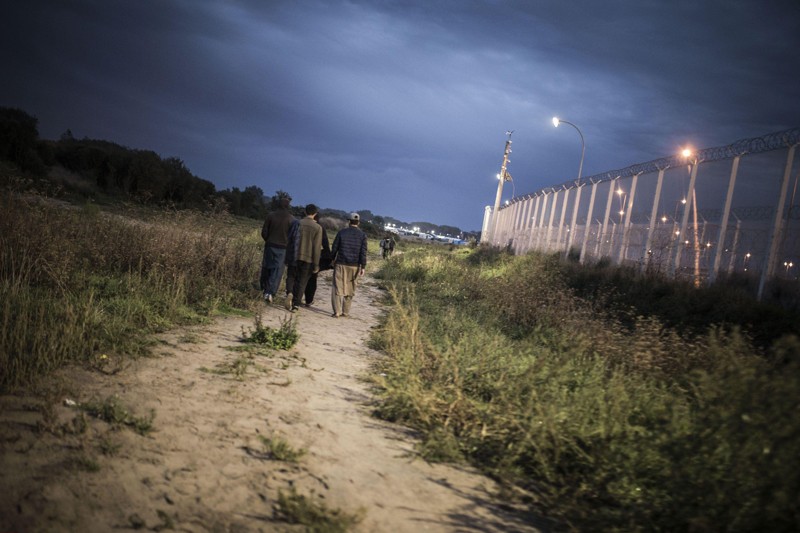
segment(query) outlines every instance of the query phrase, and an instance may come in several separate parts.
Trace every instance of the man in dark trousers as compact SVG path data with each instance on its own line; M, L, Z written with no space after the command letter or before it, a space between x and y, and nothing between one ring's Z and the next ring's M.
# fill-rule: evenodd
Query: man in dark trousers
M334 265L333 286L331 291L333 312L332 317L349 316L351 303L356 290L358 278L364 274L367 258L367 238L364 232L359 229L360 217L358 213L351 213L348 227L341 230L336 235L331 251Z
M293 312L297 310L310 278L319 271L319 265L322 247L322 227L315 221L314 217L319 209L313 204L308 204L305 209L306 216L297 224L296 230L298 235L295 241L296 267L292 290L288 295L285 303L286 309Z
M286 197L282 197L279 202L279 209L268 214L262 228L261 235L265 242L264 252L260 276L260 287L263 292L263 297L267 303L271 303L278 290L283 274L289 227L294 219L289 209L290 199Z
M299 220L295 220L290 227L288 239L288 243L286 255L286 293L287 297L293 291L294 281L297 275L297 254L295 251L299 245ZM331 270L333 267L331 263L331 249L326 229L322 225L322 247L319 264L319 271ZM310 307L314 300L316 294L318 277L319 272L311 275L306 286L305 293L305 306ZM293 295L293 300L292 305L298 307L300 303ZM314 216L314 220L319 224L319 212Z

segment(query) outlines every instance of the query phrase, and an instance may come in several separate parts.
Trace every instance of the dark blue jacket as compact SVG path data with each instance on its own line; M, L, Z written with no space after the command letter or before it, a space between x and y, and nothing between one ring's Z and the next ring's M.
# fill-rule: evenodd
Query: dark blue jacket
M331 251L333 259L336 264L365 267L367 262L367 238L365 232L354 226L350 226L339 231L335 238Z

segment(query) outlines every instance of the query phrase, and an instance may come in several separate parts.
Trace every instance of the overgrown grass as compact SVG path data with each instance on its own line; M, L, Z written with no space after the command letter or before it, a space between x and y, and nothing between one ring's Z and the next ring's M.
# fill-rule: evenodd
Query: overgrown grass
M219 375L229 375L239 381L244 381L248 371L252 367L257 371L265 374L269 372L267 368L257 364L253 354L246 353L242 354L238 354L236 358L218 364L212 369L205 367L200 367L199 371Z
M153 422L155 418L155 410L150 410L148 414L139 416L135 415L115 396L111 396L102 401L94 400L80 405L80 409L92 416L102 420L113 426L123 426L128 427L140 435L147 435L154 429Z
M564 265L556 258L537 255L514 257L480 249L465 258L434 251L409 252L385 265L381 274L395 303L372 343L391 355L379 364L380 416L416 427L424 434L420 449L428 459L472 462L505 484L523 490L538 510L577 530L638 531L794 531L800 528L800 416L800 340L794 335L775 337L762 349L732 321L723 327L673 329L656 316L628 313L621 318L618 307L579 298Z
M281 319L280 326L277 330L263 325L260 313L256 313L254 322L254 328L247 331L243 331L244 342L256 344L282 350L287 350L294 346L299 339L299 335L296 328L296 321L291 318Z
M295 448L284 439L280 437L267 437L259 435L261 442L265 449L265 451L272 459L287 462L296 462L307 453L307 450Z
M190 212L152 211L131 216L121 207L114 213L102 211L94 204L76 208L57 204L47 198L19 196L0 190L0 322L4 333L0 340L0 389L25 384L69 362L90 362L98 352L135 357L150 352L149 334L181 324L201 321L218 309L247 306L260 259L260 245L255 225L245 232L239 222L222 215L206 215Z
M344 533L357 524L362 520L362 513L348 513L337 508L333 509L328 507L324 503L316 501L311 497L300 494L292 487L289 492L279 491L278 500L275 509L275 515L277 519L290 523L304 526L309 533Z

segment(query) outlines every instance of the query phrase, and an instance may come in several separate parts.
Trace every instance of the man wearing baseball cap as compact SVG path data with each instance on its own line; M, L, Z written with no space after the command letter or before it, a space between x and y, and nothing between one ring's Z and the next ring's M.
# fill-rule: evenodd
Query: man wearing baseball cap
M333 286L331 291L333 312L332 317L349 316L351 303L356 290L358 278L363 275L366 266L367 250L367 238L364 232L359 229L360 217L356 212L350 214L348 227L341 230L336 235L331 251L334 265Z

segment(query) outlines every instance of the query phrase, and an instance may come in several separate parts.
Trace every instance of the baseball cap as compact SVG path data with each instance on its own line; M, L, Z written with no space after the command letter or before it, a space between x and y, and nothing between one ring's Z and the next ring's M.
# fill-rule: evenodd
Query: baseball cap
M360 217L358 213L354 212L350 214L349 220L353 220L358 221L360 220Z

